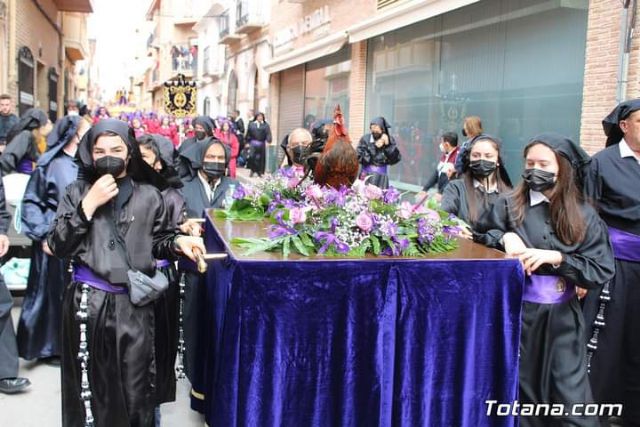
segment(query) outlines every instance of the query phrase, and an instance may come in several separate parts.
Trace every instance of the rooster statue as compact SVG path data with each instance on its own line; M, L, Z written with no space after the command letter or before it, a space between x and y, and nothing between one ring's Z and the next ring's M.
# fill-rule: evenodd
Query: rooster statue
M314 169L314 180L316 184L330 186L334 188L338 188L342 185L350 187L356 179L358 174L359 164L356 150L353 147L350 139L345 128L343 116L339 105L337 105L334 111L333 127L329 132L327 143L319 156Z

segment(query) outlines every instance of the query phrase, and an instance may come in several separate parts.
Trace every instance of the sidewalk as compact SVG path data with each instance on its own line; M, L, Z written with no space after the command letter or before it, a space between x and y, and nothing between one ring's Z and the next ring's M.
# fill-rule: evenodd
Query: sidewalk
M26 361L20 358L20 368L19 375L30 379L32 385L26 392L14 395L0 394L0 412L3 420L0 425L7 426L34 427L56 427L62 425L61 412L61 401L60 368L33 361ZM198 413L190 409L190 382L185 379L177 382L176 402L161 405L161 425L169 427L186 427L205 426L204 417ZM22 298L14 298L14 306L12 310L14 325L17 325Z

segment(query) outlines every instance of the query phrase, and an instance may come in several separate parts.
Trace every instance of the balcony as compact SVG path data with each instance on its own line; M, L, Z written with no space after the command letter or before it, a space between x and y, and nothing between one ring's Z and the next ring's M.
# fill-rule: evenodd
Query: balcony
M230 45L239 42L241 39L241 35L234 33L230 32L229 17L228 12L226 12L219 17L219 43L221 44Z
M66 12L93 13L93 9L92 0L54 0L54 4L55 4L59 11Z
M249 34L255 31L262 29L266 24L264 17L263 17L259 8L259 2L250 0L241 0L237 2L236 25L236 33Z
M87 58L89 51L89 45L86 19L86 15L79 13L63 13L63 28L65 53L69 60L74 63L79 60Z

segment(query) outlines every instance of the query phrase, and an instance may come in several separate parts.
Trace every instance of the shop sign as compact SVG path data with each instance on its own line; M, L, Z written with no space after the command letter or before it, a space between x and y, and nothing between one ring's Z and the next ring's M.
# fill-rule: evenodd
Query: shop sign
M287 27L277 32L274 38L274 47L279 48L291 43L298 38L307 34L321 27L330 23L331 19L329 11L329 6L327 4L321 8L317 9L310 14L304 17L294 24Z

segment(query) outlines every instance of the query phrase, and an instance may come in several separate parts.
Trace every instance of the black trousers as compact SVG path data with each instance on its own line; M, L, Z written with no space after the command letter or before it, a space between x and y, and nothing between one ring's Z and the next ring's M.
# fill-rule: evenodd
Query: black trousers
M13 301L10 293L1 275L0 276L0 379L17 377L19 364L18 356L18 352L15 333L11 316L11 310L13 305Z

